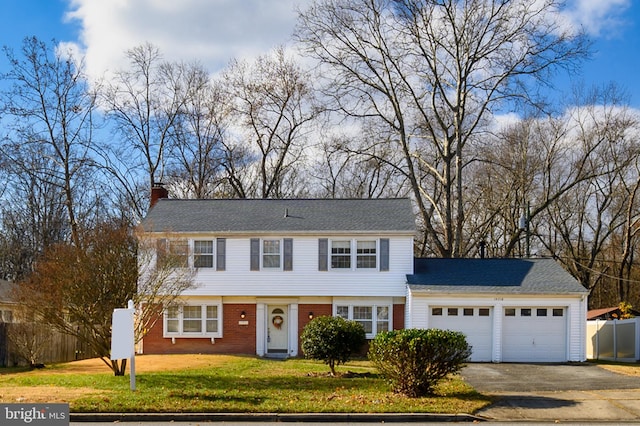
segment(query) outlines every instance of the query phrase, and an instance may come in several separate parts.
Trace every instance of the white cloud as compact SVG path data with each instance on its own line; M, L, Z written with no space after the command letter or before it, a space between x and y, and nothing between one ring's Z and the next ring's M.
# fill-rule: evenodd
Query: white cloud
M124 51L148 41L158 47L166 59L189 62L198 61L213 73L225 66L231 58L245 59L264 53L288 41L294 28L296 16L295 6L302 7L310 0L111 0L107 1L85 0L71 0L67 20L78 20L81 28L80 47L85 54L87 69L90 75L97 76L124 66Z
M608 37L614 36L621 31L621 27L627 22L624 17L624 14L631 5L631 0L570 0L567 4L567 9L565 12L571 21L580 26L590 35L596 37L604 35Z

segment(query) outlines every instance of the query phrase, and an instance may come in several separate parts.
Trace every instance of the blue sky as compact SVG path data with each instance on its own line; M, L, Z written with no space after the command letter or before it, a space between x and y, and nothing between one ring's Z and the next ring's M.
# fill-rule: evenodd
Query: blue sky
M55 40L77 46L85 51L89 71L96 75L116 67L126 49L147 41L157 45L168 59L192 60L197 59L211 71L224 67L232 57L244 59L266 52L276 46L286 42L293 28L295 18L294 5L304 5L308 0L36 0L1 0L0 44L19 49L23 37L34 35L45 41ZM629 93L631 105L640 109L640 87L636 77L640 69L640 4L631 0L569 0L572 18L586 28L594 43L593 59L584 64L581 75L561 79L559 90L567 90L571 82L583 81L587 87L614 82ZM6 71L6 61L3 54L0 58L0 72Z

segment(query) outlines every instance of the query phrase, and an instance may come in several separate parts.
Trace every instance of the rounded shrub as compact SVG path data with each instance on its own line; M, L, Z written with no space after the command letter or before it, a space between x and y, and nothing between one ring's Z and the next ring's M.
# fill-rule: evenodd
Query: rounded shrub
M467 342L464 334L459 332L435 329L406 329L380 333L370 344L368 358L392 387L394 391L411 397L417 397L432 394L436 384L448 374L458 372L468 360L471 354L471 347Z
M306 358L320 360L329 365L332 375L335 375L335 366L348 361L354 353L358 353L362 347L366 340L364 328L361 324L354 321L349 321L340 317L320 316L315 318L307 324L303 330L301 337L302 350Z

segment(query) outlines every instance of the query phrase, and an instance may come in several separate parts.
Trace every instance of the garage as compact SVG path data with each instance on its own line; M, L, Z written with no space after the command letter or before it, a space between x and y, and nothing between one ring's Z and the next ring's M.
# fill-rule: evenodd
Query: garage
M586 358L586 314L588 291L553 259L547 258L525 259L505 259L422 258L414 261L414 274L407 275L406 319L405 326L409 328L437 328L459 331L465 334L472 349L471 362L583 362Z
M567 332L566 309L557 307L537 307L505 307L503 319L502 352L502 360L506 362L562 362L567 361Z
M440 329L458 331L465 334L468 342L472 347L471 361L478 362L487 362L491 361L492 355L492 327L493 321L491 308L487 307L438 306L430 308L429 315L429 327Z

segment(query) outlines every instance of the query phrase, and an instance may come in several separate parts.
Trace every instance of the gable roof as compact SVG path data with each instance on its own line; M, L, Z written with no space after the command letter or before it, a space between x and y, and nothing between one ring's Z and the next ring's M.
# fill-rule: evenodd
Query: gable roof
M414 266L414 274L406 276L411 292L430 293L467 294L475 293L526 294L589 294L586 289L554 260L549 258L523 259L504 258L498 259L425 259L415 259Z
M298 233L321 232L355 233L365 232L414 234L415 228L415 221L410 200L405 198L395 199L226 199L194 200L160 199L150 210L141 224L144 231L153 232L201 232L224 233L261 232Z

